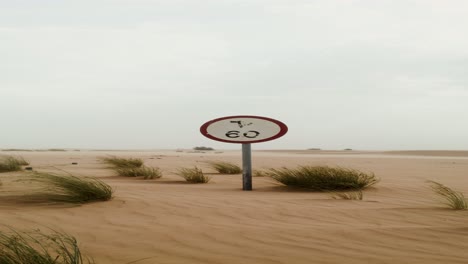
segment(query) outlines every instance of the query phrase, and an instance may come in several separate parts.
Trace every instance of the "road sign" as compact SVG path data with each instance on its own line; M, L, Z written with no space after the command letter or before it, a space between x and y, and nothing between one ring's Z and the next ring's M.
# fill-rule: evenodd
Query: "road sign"
M211 139L223 142L232 143L256 143L268 141L276 139L287 133L288 129L285 124L277 120L265 117L244 115L246 116L229 116L216 119L207 122L201 126L200 131L203 135Z
M243 190L252 190L252 174L251 151L251 143L256 143L268 141L276 139L286 134L288 130L287 126L283 123L277 120L265 117L244 115L237 116L229 116L215 119L207 122L200 127L200 132L205 136L211 139L228 143L242 143L243 179Z

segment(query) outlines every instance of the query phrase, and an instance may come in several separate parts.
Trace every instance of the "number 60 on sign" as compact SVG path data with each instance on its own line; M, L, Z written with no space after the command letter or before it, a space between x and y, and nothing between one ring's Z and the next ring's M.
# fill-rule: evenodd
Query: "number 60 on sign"
M201 126L200 131L203 135L211 139L223 142L232 143L254 143L263 142L276 139L286 134L288 129L286 125L280 121L265 117L255 116L229 116L212 120L207 122Z

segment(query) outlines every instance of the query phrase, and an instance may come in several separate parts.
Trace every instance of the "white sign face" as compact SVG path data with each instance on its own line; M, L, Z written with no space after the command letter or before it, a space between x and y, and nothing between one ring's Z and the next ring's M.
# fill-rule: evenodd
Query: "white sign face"
M279 121L270 118L255 116L230 116L213 120L206 123L200 128L201 133L207 137L214 140L231 143L257 143L272 140L283 136L288 130L286 125Z

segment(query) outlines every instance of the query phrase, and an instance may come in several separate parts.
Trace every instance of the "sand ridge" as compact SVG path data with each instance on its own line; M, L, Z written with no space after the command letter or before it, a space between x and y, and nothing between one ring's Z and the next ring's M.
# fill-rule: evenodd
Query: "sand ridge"
M219 175L210 170L205 161L222 160L241 163L240 151L194 153L167 151L144 152L32 152L10 153L27 158L33 167L43 171L66 171L77 175L98 177L115 188L115 198L108 202L93 203L80 206L41 206L0 203L0 216L3 224L21 228L58 228L77 237L83 251L94 258L97 263L144 263L300 263L466 263L468 240L468 212L447 210L438 203L425 181L436 180L467 193L468 158L464 156L429 156L419 153L415 156L374 153L357 154L335 153L330 154L253 151L253 164L255 169L299 165L324 165L350 167L375 173L382 180L376 186L365 191L363 201L334 200L326 193L311 193L287 188L267 177L254 177L253 182L254 191L242 192L241 175ZM148 166L161 167L164 177L157 180L145 180L115 176L98 158L105 155L115 155L127 157L141 157ZM180 167L196 166L211 174L213 180L207 184L188 184L174 172ZM15 173L1 173L0 181L12 177Z

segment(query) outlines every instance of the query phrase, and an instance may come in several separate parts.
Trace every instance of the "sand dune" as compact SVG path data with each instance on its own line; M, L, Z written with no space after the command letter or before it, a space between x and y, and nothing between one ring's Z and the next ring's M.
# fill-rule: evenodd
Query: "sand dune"
M108 202L93 203L80 206L22 205L4 199L0 204L0 216L3 224L26 229L52 227L74 235L79 241L83 251L94 258L97 263L142 263L204 263L257 263L261 264L296 263L467 263L468 229L468 211L455 211L446 209L437 202L424 180L436 180L468 194L468 157L457 153L432 156L428 153L362 153L357 155L349 153L312 153L255 151L252 156L255 169L309 164L350 167L375 173L382 181L364 192L364 201L333 200L328 193L313 193L289 189L266 177L255 177L253 181L254 191L243 192L241 175L216 175L204 161L221 160L241 163L240 151L196 153L168 151L138 152L26 152L3 153L23 156L39 171L66 171L77 175L98 177L115 188L115 198ZM147 165L161 167L164 177L155 181L118 177L97 159L107 154L129 157L142 157ZM188 184L174 173L178 167L189 167L195 165L207 172L211 172L212 180L209 184ZM0 173L0 180L7 182L0 189L4 195L15 182L8 183L8 179L18 177L18 173Z

